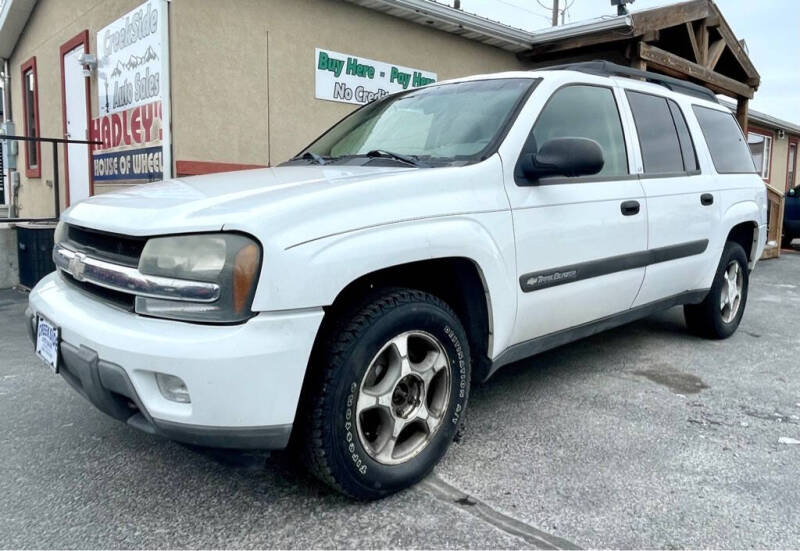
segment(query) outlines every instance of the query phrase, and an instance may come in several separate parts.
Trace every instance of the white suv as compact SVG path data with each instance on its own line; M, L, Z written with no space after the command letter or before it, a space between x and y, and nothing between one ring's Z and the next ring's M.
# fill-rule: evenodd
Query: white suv
M38 354L101 411L145 431L196 445L276 449L292 444L321 479L350 496L375 499L413 484L429 472L446 451L464 417L471 380L484 381L502 365L675 305L683 305L688 328L710 338L726 338L736 330L745 308L749 276L766 243L766 193L735 118L708 90L687 83L598 61L540 71L473 76L395 94L366 105L339 122L295 158L274 168L173 180L91 198L65 211L57 230L54 257L58 270L41 281L30 294L29 321Z

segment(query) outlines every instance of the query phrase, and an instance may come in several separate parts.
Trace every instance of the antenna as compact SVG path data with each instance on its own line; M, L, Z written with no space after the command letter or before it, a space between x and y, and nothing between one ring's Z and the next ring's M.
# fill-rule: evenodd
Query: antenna
M628 10L626 5L634 2L636 0L611 0L611 5L617 7L617 15L619 16L628 15Z

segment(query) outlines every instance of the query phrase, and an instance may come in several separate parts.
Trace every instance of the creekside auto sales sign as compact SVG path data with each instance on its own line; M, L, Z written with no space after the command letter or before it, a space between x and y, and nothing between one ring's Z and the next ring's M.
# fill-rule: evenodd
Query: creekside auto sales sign
M166 91L163 67L167 62L162 45L162 30L167 26L167 6L165 0L149 0L97 32L98 64L98 103L100 116L91 123L91 139L103 142L101 146L93 146L93 181L137 182L163 179L163 139L162 104Z
M437 81L437 74L419 69L415 69L324 49L315 48L315 98L320 99L361 105L395 92L419 87Z

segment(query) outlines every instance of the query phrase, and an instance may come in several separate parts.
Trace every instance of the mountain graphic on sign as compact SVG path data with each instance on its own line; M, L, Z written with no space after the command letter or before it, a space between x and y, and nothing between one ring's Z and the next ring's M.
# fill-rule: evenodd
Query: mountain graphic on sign
M142 56L138 56L131 54L127 62L118 61L116 66L110 75L112 78L122 74L123 70L131 70L152 60L158 59L158 55L157 55L150 45Z

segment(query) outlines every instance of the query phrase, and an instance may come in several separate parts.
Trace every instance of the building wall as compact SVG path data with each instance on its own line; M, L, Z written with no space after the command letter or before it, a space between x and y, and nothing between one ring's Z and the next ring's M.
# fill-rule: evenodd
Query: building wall
M771 162L770 177L768 182L771 187L782 192L786 190L788 171L788 152L790 139L798 140L798 136L785 132L783 138L778 138L778 129L765 126L751 120L748 126L748 131L771 136L772 140Z
M85 29L89 28L90 52L96 52L96 32L118 16L132 9L142 2L134 0L38 0L9 62L12 117L18 134L24 134L24 123L20 66L33 56L37 58L39 128L41 137L63 137L61 78L59 51L61 45ZM28 179L25 174L25 154L21 143L17 164L20 175L20 187L18 191L18 217L45 217L54 215L52 145L42 143L41 148L41 178ZM62 209L66 206L63 147L59 146L60 197ZM93 77L91 97L92 117L97 116L96 93L96 83Z
M319 47L435 72L439 79L522 68L519 61L511 53L337 0L174 0L170 1L170 33L173 161L206 161L265 165L283 162L355 106L319 100L314 97L314 50ZM23 132L22 96L20 66L35 54L37 61L41 137L62 137L60 46L80 32L88 28L91 53L97 53L96 31L142 3L138 0L39 0L10 61L13 117L19 134ZM28 179L24 172L24 153L18 157L21 185L18 195L19 217L48 216L53 214L52 186L53 176L51 145L41 144L42 178ZM91 77L91 118L98 116L97 81ZM59 147L62 209L65 205L63 147Z

